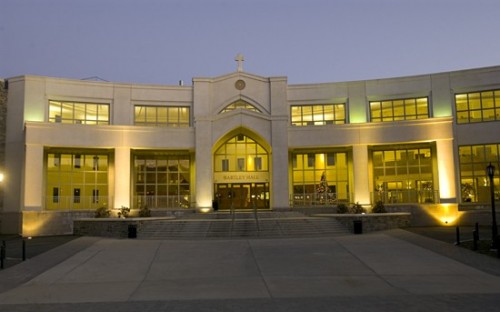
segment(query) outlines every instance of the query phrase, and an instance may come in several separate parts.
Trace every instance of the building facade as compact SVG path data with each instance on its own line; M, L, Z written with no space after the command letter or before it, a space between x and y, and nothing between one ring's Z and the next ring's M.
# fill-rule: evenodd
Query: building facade
M451 221L463 210L485 209L491 199L485 169L490 162L496 166L495 183L497 201L499 197L500 135L500 66L417 76L349 82L289 85L286 77L263 77L243 71L240 63L237 71L216 78L193 78L192 85L163 86L25 76L8 78L6 125L4 199L1 215L1 232L40 235L71 233L73 218L91 216L98 207L139 209L146 206L156 215L186 212L206 212L236 209L286 210L319 207L334 207L340 203L359 203L368 207L380 200L393 207L416 206L429 211L445 211Z

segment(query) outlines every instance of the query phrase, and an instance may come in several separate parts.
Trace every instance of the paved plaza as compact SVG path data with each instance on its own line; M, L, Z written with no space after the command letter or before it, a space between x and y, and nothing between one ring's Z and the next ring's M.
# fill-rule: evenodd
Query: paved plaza
M333 236L317 238L182 240L107 239L91 237L78 238L22 263L0 272L0 311L93 311L357 311L498 311L500 304L500 260L402 230L393 230L369 234Z

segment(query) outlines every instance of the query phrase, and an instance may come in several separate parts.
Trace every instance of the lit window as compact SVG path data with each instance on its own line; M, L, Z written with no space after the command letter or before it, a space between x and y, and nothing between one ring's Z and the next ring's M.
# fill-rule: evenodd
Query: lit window
M138 208L146 206L150 208L187 208L190 206L191 168L190 156L183 151L173 152L149 151L135 151L133 156L134 162L133 174L134 178L133 185L133 202L132 206Z
M214 155L214 172L224 172L228 171L231 172L242 171L246 172L261 171L268 171L268 153L262 146L248 136L242 134L238 134L230 139L224 144L218 148Z
M475 145L459 146L459 167L460 175L461 201L464 203L470 202L489 203L491 199L489 189L489 179L487 179L485 171L487 166L491 163L496 164L500 163L500 144L488 144L486 145ZM495 195L496 200L500 200L500 192L498 191L500 183L499 174L499 168L495 165L496 169L494 177Z
M424 119L429 118L428 101L428 97L423 97L421 98L413 98L392 100L376 101L370 102L370 114L372 122L388 122L404 120Z
M381 150L372 151L372 160L374 187L373 194L374 198L374 202L381 201L387 203L430 203L435 201L435 190L433 186L433 175L432 150L430 146L422 145L411 148L406 146L398 147L399 146L391 147Z
M290 115L291 113L291 124L294 126L310 126L308 125L319 126L329 124L346 124L345 104L341 103L342 104L333 104L311 105L303 105L291 106Z
M84 124L89 125L105 125L109 124L109 104L86 103L78 102L66 102L50 100L49 103L49 122L58 123Z
M236 110L237 109L249 110L251 111L258 112L260 113L261 111L253 105L243 100L239 100L237 101L232 103L224 108L220 113L224 113Z
M190 127L189 115L190 117L190 108L183 106L154 106L136 105L134 109L134 121L135 125L147 126L168 127Z
M60 209L64 210L71 209L95 209L107 203L108 185L108 156L107 152L103 152L96 155L95 151L78 151L62 150L52 151L48 150L46 154L46 208L49 210Z
M471 123L491 121L500 120L500 90L491 90L489 91L475 92L459 94L455 94L456 120L457 124L467 123Z
M351 197L349 189L349 170L347 153L343 152L333 152L319 153L300 152L292 154L292 174L291 178L293 187L293 191L292 198L294 206L327 205L333 205L342 202L349 202Z

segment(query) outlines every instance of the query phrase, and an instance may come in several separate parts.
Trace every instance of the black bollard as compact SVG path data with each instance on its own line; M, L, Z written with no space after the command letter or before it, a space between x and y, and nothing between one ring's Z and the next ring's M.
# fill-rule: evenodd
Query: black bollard
M479 225L477 221L475 224L475 230L477 233L477 238L479 241Z
M5 241L2 241L2 245L0 247L0 269L4 269L4 262L6 255L6 248Z
M26 241L24 238L22 241L22 261L26 261Z
M459 245L460 245L460 231L459 226L456 226L456 243L454 244Z
M473 233L473 250L477 250L478 248L478 231L474 230Z

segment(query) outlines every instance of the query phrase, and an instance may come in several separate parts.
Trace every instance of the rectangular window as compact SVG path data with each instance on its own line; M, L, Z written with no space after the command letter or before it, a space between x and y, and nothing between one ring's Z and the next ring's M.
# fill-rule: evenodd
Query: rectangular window
M491 163L495 165L494 182L495 197L496 201L500 200L500 169L496 164L500 164L500 143L484 145L471 145L459 146L459 162L461 198L462 203L472 202L483 203L490 203L491 198L490 191L489 179L486 175L486 167Z
M190 127L190 108L185 106L159 106L137 105L134 108L134 124L137 125L147 126L164 127Z
M79 188L75 188L73 191L73 203L80 203L80 190Z
M388 203L431 203L435 201L435 191L433 187L433 177L432 150L430 146L422 145L411 148L404 146L400 146L388 147L382 150L374 150L371 155L373 170L373 175L374 185L373 196L374 202L381 201Z
M307 154L307 161L308 167L314 167L315 165L315 154Z
M347 152L323 152L315 153L299 152L291 155L293 163L291 179L293 186L293 191L292 198L294 206L329 205L334 205L340 202L349 202L351 197L349 193L349 170Z
M109 104L74 102L68 102L49 100L49 122L58 123L83 124L88 125L107 125L110 123L109 116Z
M92 192L92 203L95 203L93 204L99 203L99 190L97 189L93 189Z
M76 156L75 154L74 163L74 167L78 169L81 168L81 155L77 154Z
M335 154L333 153L327 153L327 166L335 166Z
M245 171L245 159L243 158L238 158L237 161L238 167L238 171Z
M94 209L107 204L108 184L108 151L104 151L98 154L94 151L88 151L82 150L74 151L63 149L59 149L55 150L47 149L45 156L46 166L46 210L62 209L65 210L77 207L79 209Z
M58 187L54 187L52 190L52 202L55 203L59 203L59 189Z
M423 97L421 98L413 98L378 101L373 101L369 102L371 122L390 122L404 120L424 119L429 118L428 97Z
M229 171L229 160L227 159L222 159L222 171Z
M256 157L254 158L255 166L255 170L258 171L262 170L262 157Z
M291 106L290 115L291 113L291 122L292 126L306 126L310 125L319 126L329 124L346 124L345 103L340 103L338 104L332 104L310 105L297 105Z
M469 123L475 123L479 122L496 121L500 120L500 90L491 90L487 91L456 94L455 95L456 121L458 124Z
M150 208L187 208L191 205L190 192L191 170L189 154L183 151L175 152L149 151L135 151L133 157L134 166L133 173L134 178L133 185L133 206L138 208L146 206Z

